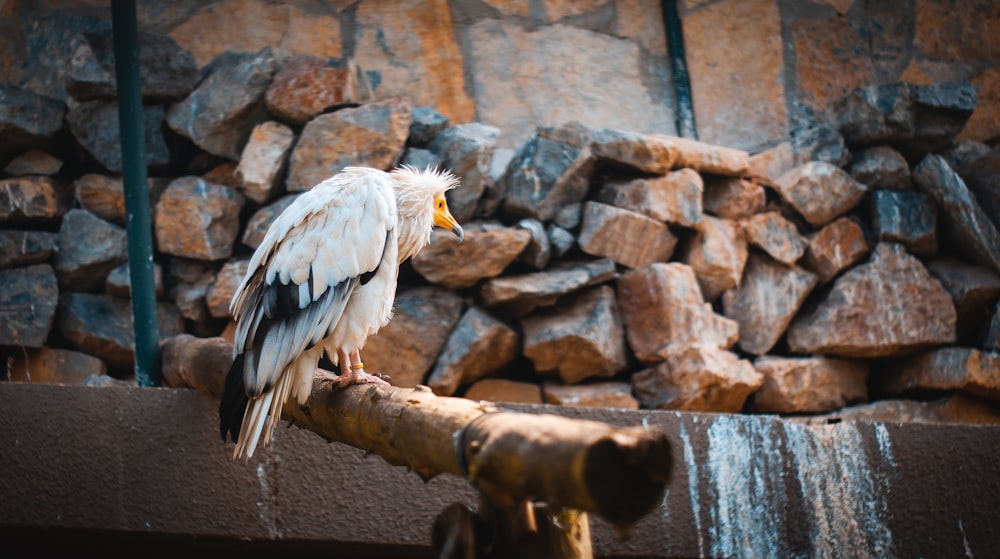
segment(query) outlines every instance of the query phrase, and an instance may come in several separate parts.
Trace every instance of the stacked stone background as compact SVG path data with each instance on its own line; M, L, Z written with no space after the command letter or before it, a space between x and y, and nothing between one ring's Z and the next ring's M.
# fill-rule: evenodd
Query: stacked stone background
M220 56L202 70L190 53L165 36L143 35L144 53L160 62L144 78L149 166L165 373L179 385L192 366L226 370L229 299L267 225L296 195L345 166L442 165L463 177L448 201L468 232L461 246L443 234L403 269L394 322L369 342L364 358L370 369L391 374L396 385L428 384L439 394L564 404L818 415L833 412L989 420L997 418L1000 255L997 147L955 139L979 103L970 83L874 86L852 92L835 104L832 121L759 153L661 135L569 124L540 128L515 150L500 149L501 130L481 123L453 124L432 106L414 106L403 98L374 100L370 74L353 62L289 54L279 49ZM63 104L11 85L0 86L9 111L2 145L15 148L0 185L0 285L5 325L0 330L9 380L97 383L129 379L133 360L117 121L108 33L87 34L65 83L72 102ZM55 144L70 145L71 158L55 158Z

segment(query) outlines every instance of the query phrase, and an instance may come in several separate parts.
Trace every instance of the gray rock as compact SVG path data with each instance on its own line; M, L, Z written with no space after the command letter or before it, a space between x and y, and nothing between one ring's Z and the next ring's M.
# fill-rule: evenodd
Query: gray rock
M959 175L954 172L942 157L935 155L929 155L914 168L912 174L914 182L919 190L931 196L943 214L943 219L946 229L959 243L954 247L958 252L972 258L977 262L990 267L995 271L1000 272L1000 233L977 202Z
M62 289L74 291L91 291L103 287L108 274L115 268L127 261L127 235L125 229L103 220L83 209L73 209L64 216L60 229L58 242L59 248L53 263Z
M413 108L413 119L410 125L409 132L409 144L416 146L427 146L435 137L439 133L446 129L450 124L449 119L432 107L426 106L417 106Z
M135 364L133 324L131 306L128 300L108 295L81 293L62 293L59 298L60 313L57 318L58 332L77 350L101 358L107 365L112 374L132 374ZM183 331L183 322L174 306L167 303L157 303L158 339L162 341Z
M910 189L911 183L909 165L903 156L897 151L889 146L882 145L869 148L858 153L850 164L849 171L852 177L859 182L868 186L869 190L882 190L901 191Z
M439 132L428 145L427 149L441 158L443 166L450 170L460 178L459 186L447 192L449 208L456 219L463 223L476 216L487 217L477 210L481 197L493 185L489 173L493 155L500 133L498 128L479 123L457 124Z
M66 120L72 134L84 149L99 163L111 173L119 174L123 171L122 162L118 101L110 100L95 100L81 103L71 108L67 114ZM164 108L161 104L143 106L143 119L145 146L145 159L147 166L161 171L170 162L171 154L163 134Z
M879 241L896 242L905 246L909 252L920 257L930 257L938 252L937 227L937 208L929 196L920 192L878 190L871 193L872 228Z
M454 394L462 387L485 377L494 375L518 356L520 348L520 335L508 325L476 306L472 306L464 313L452 332L427 380L427 384L439 395L450 396Z
M510 275L489 279L483 283L480 293L483 303L511 316L522 316L539 307L550 306L554 304L563 296L578 290L607 281L615 277L616 269L613 261L606 259L601 259L589 262L563 262L556 268L550 270L517 276Z
M66 106L62 101L43 96L9 83L1 83L0 88L0 161L6 160L15 154L31 148L46 148L56 144L62 130Z
M200 77L199 67L191 52L181 47L169 36L140 30L137 35L138 43L140 89L144 102L160 103L178 100L188 95L196 86ZM117 83L115 69L115 58L112 29L81 33L75 38L65 85L67 93L79 101L99 99L112 99L117 97Z
M0 312L5 318L0 324L0 346L41 347L45 345L54 321L59 300L59 292L55 272L49 264L43 263L15 269L0 271L0 285L5 286L0 292Z
M58 234L52 232L29 230L0 230L0 270L48 262L57 248Z
M287 55L267 47L256 53L225 53L216 58L205 70L209 73L190 94L181 101L170 106L166 120L171 129L190 140L199 147L209 153L232 160L238 160L248 137L254 126L266 120L264 94L274 75L287 59Z

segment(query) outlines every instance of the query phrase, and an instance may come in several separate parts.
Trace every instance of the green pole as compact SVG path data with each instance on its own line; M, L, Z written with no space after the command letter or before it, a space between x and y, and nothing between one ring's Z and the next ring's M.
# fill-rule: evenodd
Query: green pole
M160 369L151 223L145 159L144 124L140 82L136 10L134 0L112 0L112 21L114 45L126 217L135 351L135 375L138 386L156 386L160 384Z

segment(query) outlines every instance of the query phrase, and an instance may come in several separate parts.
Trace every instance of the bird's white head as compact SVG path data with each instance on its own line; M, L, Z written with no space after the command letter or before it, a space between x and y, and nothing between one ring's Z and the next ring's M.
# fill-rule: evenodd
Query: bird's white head
M401 261L414 255L429 242L432 230L435 226L450 230L458 237L460 243L464 238L464 230L450 212L445 195L447 191L459 186L459 179L450 172L429 167L421 171L411 166L403 165L393 170L390 175L393 179L397 202L400 223L399 242L400 247L399 256Z

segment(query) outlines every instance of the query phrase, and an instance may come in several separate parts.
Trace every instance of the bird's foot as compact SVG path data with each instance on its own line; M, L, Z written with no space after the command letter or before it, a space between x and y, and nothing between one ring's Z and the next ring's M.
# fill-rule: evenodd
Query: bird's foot
M373 375L366 372L362 369L353 369L339 375L333 384L338 388L344 388L356 384L375 384L387 387L392 386L384 379L389 378L382 375Z

